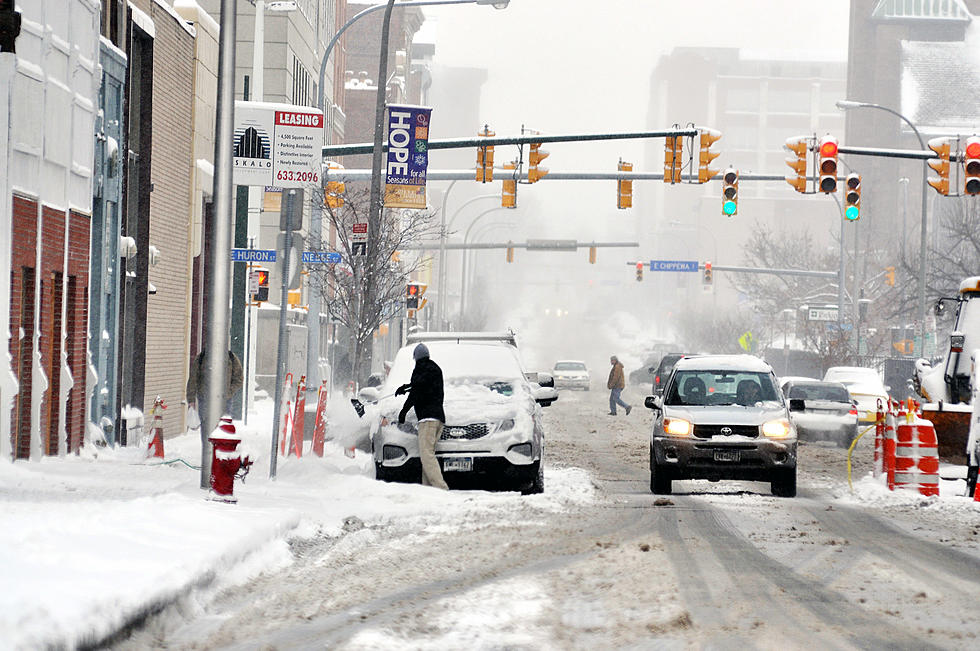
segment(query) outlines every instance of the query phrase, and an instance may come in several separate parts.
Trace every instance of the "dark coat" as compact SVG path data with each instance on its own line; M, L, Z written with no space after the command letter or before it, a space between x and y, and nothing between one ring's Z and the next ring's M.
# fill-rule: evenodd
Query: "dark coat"
M444 393L443 376L440 367L427 356L416 361L410 383L407 387L409 392L401 411L400 419L403 419L408 410L414 407L418 421L429 418L445 423L445 415L443 407Z

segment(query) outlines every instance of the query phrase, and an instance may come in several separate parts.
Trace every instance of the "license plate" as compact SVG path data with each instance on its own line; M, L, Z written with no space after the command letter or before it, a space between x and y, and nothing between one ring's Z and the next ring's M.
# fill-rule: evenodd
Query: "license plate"
M443 459L443 471L472 471L473 467L473 457L449 457Z
M736 462L740 461L740 451L736 450L716 450L714 453L714 461L719 462Z

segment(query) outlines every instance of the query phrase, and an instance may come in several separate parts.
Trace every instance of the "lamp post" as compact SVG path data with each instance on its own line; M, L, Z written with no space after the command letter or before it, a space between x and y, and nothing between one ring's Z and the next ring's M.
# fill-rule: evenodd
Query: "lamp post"
M330 55L343 33L362 17L382 9L386 10L382 27L382 38L378 80L378 100L376 106L375 155L372 164L371 202L369 206L369 237L368 250L372 248L376 224L380 223L380 154L387 70L388 36L391 10L395 7L401 8L427 6L466 4L489 5L497 9L505 9L511 0L412 0L397 3L393 0L370 6L352 17L336 32L327 45L322 56L317 89L317 108L324 112L324 87L326 71ZM307 377L311 379L306 385L313 391L319 384L319 372L318 368L321 297L318 292L311 291L307 316L308 337L307 356ZM319 247L322 234L322 199L314 198L311 212L310 239L313 246ZM376 183L378 187L378 200L374 199ZM326 174L321 174L321 178L324 183ZM382 128L381 134L377 131L380 124ZM378 204L375 218L375 206L376 200ZM330 124L325 118L324 124Z
M924 159L923 164L920 233L920 248L919 275L917 283L917 301L916 328L920 333L918 348L918 356L924 356L926 307L925 289L926 281L927 209L928 168ZM838 100L835 105L842 110L847 110L857 108L869 108L881 110L891 114L899 118L909 126L917 138L922 150L926 150L926 144L917 128L910 120L900 113L892 109L875 103L846 100Z
M465 312L465 297L467 266L468 257L465 249L461 251L462 255L460 293L460 318ZM495 211L505 209L502 207L495 207L484 211L474 218L468 227L464 235L463 241L464 247L469 241L469 236L474 226L485 216Z

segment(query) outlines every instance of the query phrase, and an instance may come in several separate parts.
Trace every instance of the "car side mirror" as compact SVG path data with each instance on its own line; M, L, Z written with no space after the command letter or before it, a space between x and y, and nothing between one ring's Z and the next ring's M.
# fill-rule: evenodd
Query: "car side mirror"
M789 411L805 411L805 399L794 398L789 400Z
M540 386L545 387L554 387L554 376L547 372L537 372L537 382Z
M543 407L549 406L558 399L558 391L552 387L539 386L532 389L532 396L537 403Z
M649 409L654 410L662 410L662 398L659 396L647 396L644 401L644 406Z

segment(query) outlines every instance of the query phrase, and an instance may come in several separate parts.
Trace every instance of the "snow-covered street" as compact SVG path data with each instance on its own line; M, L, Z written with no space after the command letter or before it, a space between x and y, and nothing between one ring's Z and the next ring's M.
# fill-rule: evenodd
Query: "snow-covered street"
M642 646L876 647L887 646L965 648L975 645L974 608L980 593L980 505L958 495L962 482L946 481L940 499L886 491L867 476L871 448L862 441L856 450L855 493L847 488L844 451L813 444L801 447L800 498L772 498L766 484L694 481L677 483L674 496L657 498L649 493L646 452L650 412L638 408L629 418L605 416L603 393L566 393L548 410L546 492L539 496L473 491L442 492L414 485L375 482L368 454L348 460L340 446L329 446L326 458L280 459L278 480L268 480L268 458L263 454L244 484L237 484L238 505L208 502L198 487L199 475L181 461L199 457L196 436L167 440L167 465L144 463L135 448L10 465L0 475L0 568L7 579L0 624L3 648L74 647L109 644L124 648L626 648ZM268 448L268 414L260 413L244 430L252 452Z

